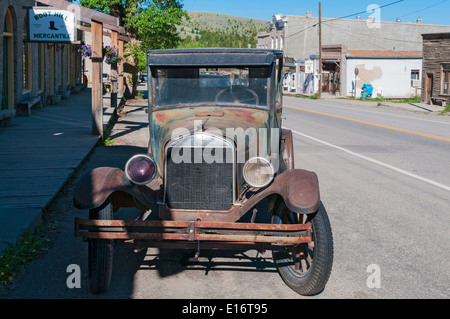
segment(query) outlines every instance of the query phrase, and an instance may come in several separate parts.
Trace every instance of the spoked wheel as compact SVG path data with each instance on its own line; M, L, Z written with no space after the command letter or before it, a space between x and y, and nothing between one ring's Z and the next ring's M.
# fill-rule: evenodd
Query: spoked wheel
M273 252L273 256L279 273L286 284L300 295L310 296L320 293L325 287L331 273L333 258L333 242L331 228L325 208L321 203L319 209L316 213L308 215L294 213L287 208L283 200L280 200L275 206L272 218L272 223L277 224L300 224L311 223L311 235L312 242L307 244L301 244L294 246L289 246L289 251L277 252Z
M114 244L113 240L105 239L89 239L88 255L89 273L90 288L92 293L97 294L105 292L109 287L111 279L113 262ZM113 211L111 201L109 197L100 207L89 211L89 216L91 220L113 220Z

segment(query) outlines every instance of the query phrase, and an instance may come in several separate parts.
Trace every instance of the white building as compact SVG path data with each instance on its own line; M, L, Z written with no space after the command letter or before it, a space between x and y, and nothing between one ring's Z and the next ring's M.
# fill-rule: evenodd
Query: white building
M420 80L422 76L422 51L373 51L362 50L358 51L347 51L341 64L342 72L341 91L343 96L355 96L354 86L356 81L356 97L361 96L361 89L364 84L371 84L374 89L373 96L381 96L385 98L407 98L421 95L421 85Z
M422 51L387 51L365 50L348 50L342 46L327 46L323 53L323 79L322 93L350 97L360 98L363 84L370 84L374 87L373 97L379 96L386 98L407 98L416 96L421 94L420 81L422 74ZM309 59L296 59L296 71L297 85L295 92L311 95L319 91L319 58L317 54L311 54ZM309 62L313 68L308 71L306 66Z
M376 21L370 16L365 20L358 16L353 19L341 19L322 17L322 45L333 45L337 43L343 44L350 50L382 50L407 51L422 50L422 34L450 32L450 25L438 25L428 24L420 18L411 21L398 22ZM269 27L269 31L258 33L258 48L277 49L283 50L286 57L296 59L307 59L311 53L319 53L319 36L318 31L319 17L314 17L309 10L305 16L285 15L280 13L273 15Z

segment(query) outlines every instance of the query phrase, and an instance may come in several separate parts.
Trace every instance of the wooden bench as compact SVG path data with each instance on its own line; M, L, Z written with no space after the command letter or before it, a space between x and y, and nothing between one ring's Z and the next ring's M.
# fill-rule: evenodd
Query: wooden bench
M450 98L449 96L445 96L439 95L441 96L432 96L431 98L431 102L434 106L435 105L438 103L442 106L445 106L446 103L450 102Z
M25 115L31 116L31 108L35 106L37 103L39 108L42 108L41 99L40 95L35 97L32 97L26 100L21 101L17 106L17 114L18 116Z
M0 127L4 127L12 125L11 124L11 119L15 116L16 112L14 109L8 109L4 110L0 110Z

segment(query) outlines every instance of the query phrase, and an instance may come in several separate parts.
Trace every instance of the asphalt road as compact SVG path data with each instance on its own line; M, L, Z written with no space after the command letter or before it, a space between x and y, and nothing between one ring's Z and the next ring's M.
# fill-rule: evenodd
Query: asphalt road
M322 297L369 298L448 298L450 277L448 248L450 219L448 214L450 207L450 118L446 117L413 113L386 108L374 108L342 101L313 101L285 98L284 126L294 130L296 167L315 171L319 177L322 200L327 208L335 237L335 259L332 277ZM381 273L381 287L370 289L366 285L368 265L378 265Z
M365 298L448 298L450 277L449 265L450 255L448 248L450 223L448 212L450 207L450 117L420 114L387 108L375 108L333 100L314 101L285 97L284 126L294 130L295 166L317 172L319 178L322 200L327 210L333 231L335 252L332 274L325 290L312 299ZM28 265L14 281L14 288L5 298L85 298L89 299L112 298L146 299L150 298L225 299L305 299L289 289L279 277L269 252L259 256L254 252L215 252L201 251L199 260L192 259L193 252L150 249L134 253L130 248L116 247L111 288L106 294L95 296L88 292L87 263L87 244L73 236L73 217L87 217L87 211L76 211L72 205L73 186L68 185L56 202L53 210L59 212L57 227L59 232L47 254ZM129 108L127 117L118 123L112 135L115 145L98 147L80 169L79 177L89 169L99 166L117 166L123 168L127 159L133 154L145 151L148 135L143 103ZM66 282L70 274L66 269L71 264L79 265L81 272L81 288L68 288ZM373 274L379 274L379 281L371 281ZM133 209L120 214L137 214Z

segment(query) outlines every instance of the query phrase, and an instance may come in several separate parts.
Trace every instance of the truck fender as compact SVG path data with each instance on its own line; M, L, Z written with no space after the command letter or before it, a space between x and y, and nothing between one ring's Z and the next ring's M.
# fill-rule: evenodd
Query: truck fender
M308 214L316 212L319 208L320 204L320 195L318 178L316 173L300 169L288 169L277 177L274 182L274 188L278 190L276 191L283 199L289 209L295 212Z
M133 198L145 206L148 206L156 202L156 195L152 193L148 187L144 186L146 191L142 191L140 187L131 183L124 172L120 168L100 167L90 171L83 176L78 183L73 195L74 206L79 209L93 209L102 205L108 197L111 197L115 210L119 206L137 206ZM130 195L128 199L124 199L123 193ZM132 205L123 203L128 201L133 203Z
M304 214L311 214L318 211L320 204L320 196L318 178L314 172L300 169L288 169L275 177L273 182L265 189L250 197L248 201L241 207L240 216L241 217L262 200L268 198L269 210L274 207L275 202L281 197L284 201L288 209L294 212Z

